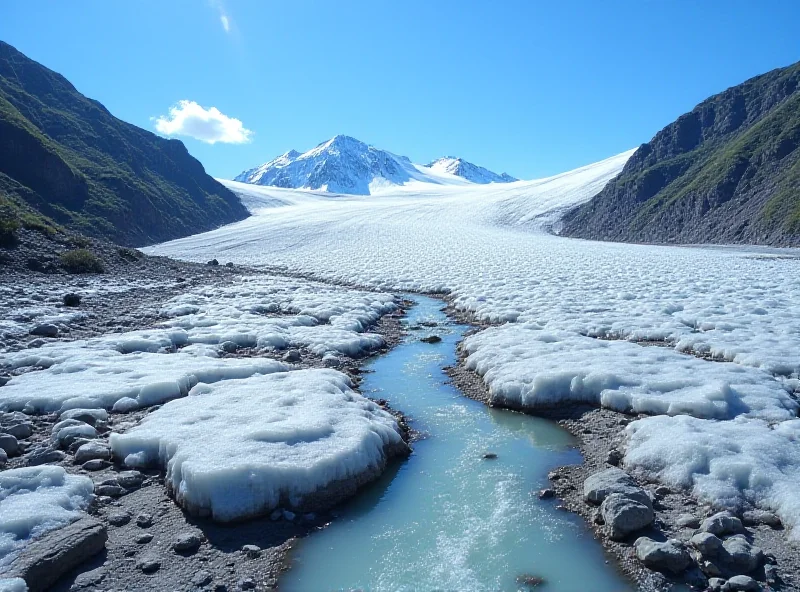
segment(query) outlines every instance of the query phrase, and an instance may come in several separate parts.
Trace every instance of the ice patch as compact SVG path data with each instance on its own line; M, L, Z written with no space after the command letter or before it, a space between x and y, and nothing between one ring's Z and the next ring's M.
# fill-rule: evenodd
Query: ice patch
M67 474L63 468L56 466L41 466L5 470L0 473L0 571L9 564L18 551L34 538L46 532L66 525L83 516L83 509L89 504L93 489L93 481L86 477Z
M280 505L301 506L305 497L336 481L354 478L385 463L387 447L403 446L399 430L392 416L370 401L353 391L347 375L331 370L300 370L194 387L188 397L169 402L126 433L113 433L109 439L114 455L132 466L158 465L166 470L166 479L178 502L192 511L209 511L215 520L228 521L267 513Z

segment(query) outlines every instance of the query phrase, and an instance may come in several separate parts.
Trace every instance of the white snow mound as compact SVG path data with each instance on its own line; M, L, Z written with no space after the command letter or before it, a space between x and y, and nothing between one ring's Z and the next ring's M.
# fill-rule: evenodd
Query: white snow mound
M171 401L145 418L140 424L126 433L113 433L110 440L113 453L130 466L160 465L166 472L166 479L178 502L191 511L210 514L215 520L230 521L266 513L280 505L301 506L304 498L337 481L352 479L384 466L390 446L403 446L398 426L392 416L372 402L353 391L347 375L331 370L300 370L210 385L197 385L187 398Z

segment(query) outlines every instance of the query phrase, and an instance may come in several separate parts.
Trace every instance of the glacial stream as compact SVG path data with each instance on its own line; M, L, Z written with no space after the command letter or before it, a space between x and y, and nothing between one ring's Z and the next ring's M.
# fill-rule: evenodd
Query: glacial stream
M547 486L547 472L558 465L581 462L570 435L550 421L504 410L492 409L466 398L448 383L442 367L456 362L455 347L467 327L451 323L441 309L442 301L414 295L416 303L404 321L411 328L427 322L438 326L413 330L403 344L370 362L360 389L367 396L387 399L392 407L403 411L425 438L414 443L412 457L391 466L379 481L368 487L340 509L340 517L327 528L302 539L293 552L291 570L280 580L281 591L500 591L533 590L525 577L543 578L544 582L535 587L536 592L619 592L633 589L605 560L601 547L578 517L557 509L555 500L538 500L537 491ZM427 335L439 335L443 341L431 345L418 340ZM483 458L486 453L496 453L496 458Z

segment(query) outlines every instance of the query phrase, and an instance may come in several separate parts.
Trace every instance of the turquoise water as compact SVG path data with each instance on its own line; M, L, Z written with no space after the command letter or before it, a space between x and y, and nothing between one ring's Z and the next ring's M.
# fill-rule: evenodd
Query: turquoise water
M529 590L516 579L525 574L545 578L535 591L614 592L633 589L606 562L601 548L578 518L556 508L554 500L539 501L537 491L547 486L547 471L559 465L580 462L580 454L573 448L571 436L552 422L508 411L492 409L468 399L447 383L442 367L455 362L455 346L467 327L451 324L441 310L441 301L414 295L416 303L405 322L411 327L428 320L440 326L412 332L404 344L370 363L361 388L365 395L384 399L410 417L412 426L426 436L414 444L411 458L394 464L380 479L339 510L340 516L329 527L302 540L293 553L291 570L281 579L280 590L304 592L343 590L384 591L500 591ZM439 344L420 343L419 337L433 334L443 337ZM483 459L487 452L496 453L497 459Z

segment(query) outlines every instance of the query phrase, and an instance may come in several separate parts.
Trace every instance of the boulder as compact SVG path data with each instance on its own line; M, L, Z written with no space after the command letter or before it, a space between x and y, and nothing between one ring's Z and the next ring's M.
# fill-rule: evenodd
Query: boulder
M776 515L774 513L762 510L753 510L744 512L742 518L743 525L767 525L773 528L779 528L781 525L781 519Z
M737 535L727 538L722 544L724 551L724 560L727 566L736 573L743 574L750 573L760 566L764 559L763 551L758 547L751 545L743 535Z
M77 464L83 464L91 460L109 460L111 457L111 450L106 444L95 441L91 441L80 446L75 453L74 462Z
M719 536L744 532L744 529L741 520L729 512L723 511L705 519L700 526L700 530Z
M27 458L26 462L27 466L36 466L44 464L51 464L61 462L67 455L63 452L58 450L48 449L47 448L41 449L32 452Z
M94 518L87 516L64 527L47 533L30 543L11 564L8 572L25 580L30 592L47 590L58 581L60 577L104 549L107 538L107 531L105 525Z
M635 541L634 546L637 557L646 566L654 570L678 574L684 572L693 562L689 554L679 541L672 539L665 542L659 542L647 537L640 537Z
M635 499L646 505L651 504L649 497L643 489L637 485L633 478L624 471L613 467L594 474L587 478L584 483L584 498L588 503L601 504L606 497L612 493L626 494L630 498Z
M58 327L52 324L48 323L45 323L35 326L30 332L31 335L43 337L55 337L58 335L59 331Z
M758 582L749 576L739 575L730 578L721 588L722 592L760 592L762 589Z
M12 456L16 455L19 451L19 444L16 437L10 434L6 433L0 433L0 449L3 449L8 456Z
M25 439L31 436L33 432L33 428L32 424L28 423L17 423L17 424L5 426L2 428L4 432L9 434L13 436L18 439Z
M700 519L694 515L686 513L687 514L682 514L677 517L676 522L677 526L684 528L699 528L700 524Z
M64 306L69 307L78 307L81 303L81 295L74 293L68 293L63 296L62 302L63 301Z
M625 494L612 493L603 500L600 510L605 524L612 539L621 540L631 533L635 532L651 524L655 517L652 506L630 497Z
M711 558L717 557L723 548L723 541L713 534L701 531L694 535L690 540L690 544L700 552L704 557Z

